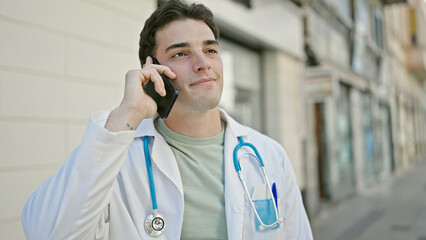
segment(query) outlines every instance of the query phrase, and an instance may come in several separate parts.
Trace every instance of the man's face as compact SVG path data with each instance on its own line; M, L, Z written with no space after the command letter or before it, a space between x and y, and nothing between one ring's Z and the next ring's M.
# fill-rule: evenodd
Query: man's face
M172 111L196 111L203 112L217 107L221 97L223 82L223 68L221 59L219 55L218 45L210 28L202 21L190 19L174 21L168 24L162 29L156 32L156 37L157 47L155 56L162 65L166 65L178 76L172 80L179 91L179 96Z

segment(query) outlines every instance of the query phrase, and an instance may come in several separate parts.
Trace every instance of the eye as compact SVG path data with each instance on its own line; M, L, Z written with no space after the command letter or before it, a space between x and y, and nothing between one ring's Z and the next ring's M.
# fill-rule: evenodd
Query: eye
M209 49L208 48L207 53L215 54L219 52L215 49Z
M178 52L176 53L171 57L173 58L177 58L185 56L186 55L182 52Z

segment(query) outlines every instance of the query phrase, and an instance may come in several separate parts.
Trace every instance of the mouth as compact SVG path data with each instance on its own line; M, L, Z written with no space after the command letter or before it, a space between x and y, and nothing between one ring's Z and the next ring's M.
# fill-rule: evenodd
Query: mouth
M205 85L210 84L215 82L217 80L213 77L204 77L202 78L201 78L190 84L190 86Z

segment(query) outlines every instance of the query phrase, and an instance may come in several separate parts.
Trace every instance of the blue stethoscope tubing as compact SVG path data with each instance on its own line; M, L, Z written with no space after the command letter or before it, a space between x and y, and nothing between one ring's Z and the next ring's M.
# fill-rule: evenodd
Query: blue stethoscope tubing
M283 222L283 218L279 218L276 199L275 197L272 197L273 204L275 212L276 221L273 223L268 225L263 222L258 213L256 209L252 199L250 195L246 184L245 179L241 171L241 167L240 162L238 156L238 151L243 147L248 147L254 151L254 156L258 161L260 167L262 171L264 179L267 185L271 197L276 195L275 183L272 188L271 186L264 165L263 161L256 147L250 143L244 142L242 137L238 137L239 143L234 149L233 154L233 159L234 165L247 196L249 198L251 205L253 211L260 224L258 229L261 231L268 229L274 228L279 224ZM152 165L149 150L149 136L144 136L143 142L145 159L150 191L151 197L153 214L151 214L146 218L145 225L145 231L152 236L159 236L163 232L165 227L165 223L164 219L158 212L157 200L156 196L154 180L152 170ZM252 153L244 153L249 155L253 155ZM160 227L157 230L157 226L162 226ZM157 221L158 225L155 221Z
M253 211L260 224L258 230L263 231L267 229L275 228L278 224L283 223L283 218L279 218L278 210L277 206L276 197L276 192L275 183L272 188L266 172L263 161L257 149L253 144L245 142L241 136L238 136L239 143L234 149L233 154L233 158L235 169L237 172L240 180L245 190L246 195L249 199ZM276 221L270 224L265 224L260 217L248 190L245 179L242 173L241 168L240 162L238 156L238 151L243 147L247 147L251 149L254 153L254 154L247 152L245 154L254 156L257 160L261 169L263 174L264 180L266 182L269 193L272 199L275 213Z
M149 183L150 192L151 196L152 204L152 208L153 210L157 210L158 209L156 197L155 186L152 171L152 166L149 151L148 136L144 136L144 151L146 166Z
M153 213L147 216L145 220L145 229L148 234L152 236L158 236L163 233L166 226L164 218L158 213L158 209L156 196L154 180L152 170L152 165L149 150L149 137L145 136L143 140L144 144L144 152L147 172L151 197Z

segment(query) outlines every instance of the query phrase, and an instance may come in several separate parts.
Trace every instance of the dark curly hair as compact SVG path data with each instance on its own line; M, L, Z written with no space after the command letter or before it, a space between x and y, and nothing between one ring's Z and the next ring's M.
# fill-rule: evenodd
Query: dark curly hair
M171 0L165 2L158 7L146 21L143 29L140 35L139 48L139 58L142 66L148 56L154 56L156 48L156 33L172 21L190 19L200 20L206 23L213 33L217 41L219 34L219 30L214 21L214 17L212 13L208 8L201 4L194 3L190 5L180 0Z

